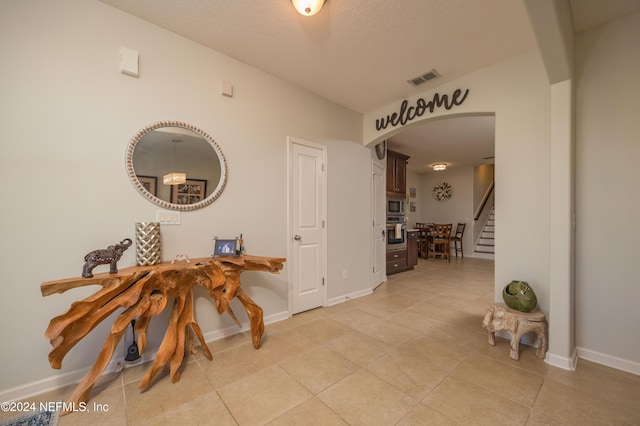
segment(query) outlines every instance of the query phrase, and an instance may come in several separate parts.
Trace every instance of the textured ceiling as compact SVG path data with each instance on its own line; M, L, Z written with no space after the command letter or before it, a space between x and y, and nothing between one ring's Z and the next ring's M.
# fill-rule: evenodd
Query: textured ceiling
M323 9L312 18L299 15L288 0L99 0L255 67L350 109L364 114L424 91L473 71L535 47L536 41L522 0L327 0ZM443 161L456 165L487 162L477 158L493 155L493 117L440 120L411 129L393 137L390 145L411 154L410 169L424 173L432 162ZM575 30L583 31L640 9L640 0L570 0ZM442 76L415 88L405 81L436 68ZM466 149L459 144L441 142L454 139L468 142ZM433 135L440 135L439 145Z
M435 67L443 77L428 84L436 85L534 47L535 43L523 3L511 0L328 0L321 12L311 18L299 15L288 0L101 0L106 3L251 65L355 111L366 113L421 91L430 86L413 87L406 81Z

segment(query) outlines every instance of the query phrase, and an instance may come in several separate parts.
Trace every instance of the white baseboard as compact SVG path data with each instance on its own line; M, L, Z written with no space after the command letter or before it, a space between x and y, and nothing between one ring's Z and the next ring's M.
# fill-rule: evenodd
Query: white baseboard
M578 361L578 353L575 347L570 357L560 356L547 351L545 362L550 365L570 371L575 371Z
M8 389L0 391L0 401L18 401L60 388L79 383L92 367L87 367L52 376ZM139 360L132 362L127 362L124 358L123 351L116 349L113 357L103 373L102 377L117 372L127 368L151 361L157 356L157 349L153 351L143 353ZM211 332L203 335L206 342L212 342L239 333L250 330L249 322L242 323L243 327L240 329L235 325L224 329ZM284 320L290 317L288 310L262 318L265 324L269 324Z
M237 334L251 330L250 329L250 324L247 320L246 322L241 322L242 326L240 329L235 325L222 329L210 332L203 335L205 342L212 342ZM265 325L281 321L287 319L291 316L288 311L282 311L282 312L270 315L263 318Z
M328 306L332 306L338 304L351 300L361 297L369 295L373 293L373 291L370 287L369 289L367 289L334 298L328 300Z
M92 367L86 368L78 369L56 375L1 391L0 392L0 400L5 401L13 401L25 399L36 395L79 383ZM142 354L141 358L135 362L126 362L121 350L116 349L113 357L101 376L105 376L123 369L137 365L154 359L158 351Z
M610 355L583 348L577 348L578 356L583 359L607 366L616 369L631 373L636 375L640 375L640 363L620 358Z

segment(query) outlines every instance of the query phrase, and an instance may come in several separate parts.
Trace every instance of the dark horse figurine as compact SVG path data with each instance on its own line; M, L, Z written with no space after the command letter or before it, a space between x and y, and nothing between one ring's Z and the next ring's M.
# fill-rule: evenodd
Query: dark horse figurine
M89 278L93 277L92 271L97 265L106 264L110 264L110 274L114 274L118 272L117 267L117 263L122 256L124 251L132 245L132 239L126 238L119 243L109 246L105 249L100 249L89 252L84 258L85 262L82 272L82 277Z

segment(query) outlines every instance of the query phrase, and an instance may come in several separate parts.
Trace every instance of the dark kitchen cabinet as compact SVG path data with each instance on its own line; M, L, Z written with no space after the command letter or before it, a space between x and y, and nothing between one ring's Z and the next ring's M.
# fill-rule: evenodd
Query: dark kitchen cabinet
M410 230L412 231L407 231L406 248L401 250L387 251L386 260L386 274L391 275L396 273L414 269L414 267L418 262L418 253L417 246L418 230Z
M407 262L407 250L398 250L396 251L388 251L386 258L386 274L391 275L395 273L405 271L413 268L414 267L409 268Z
M387 153L386 190L388 196L393 196L406 197L406 172L407 162L410 157L406 155L388 150Z

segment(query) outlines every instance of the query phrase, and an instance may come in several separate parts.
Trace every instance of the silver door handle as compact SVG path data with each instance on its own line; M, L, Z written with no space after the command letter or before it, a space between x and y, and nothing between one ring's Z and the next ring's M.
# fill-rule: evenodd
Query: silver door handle
M295 235L294 238L294 240L299 241L301 240L301 236L299 235Z
M385 230L382 230L382 236L384 237L386 233L385 234Z

